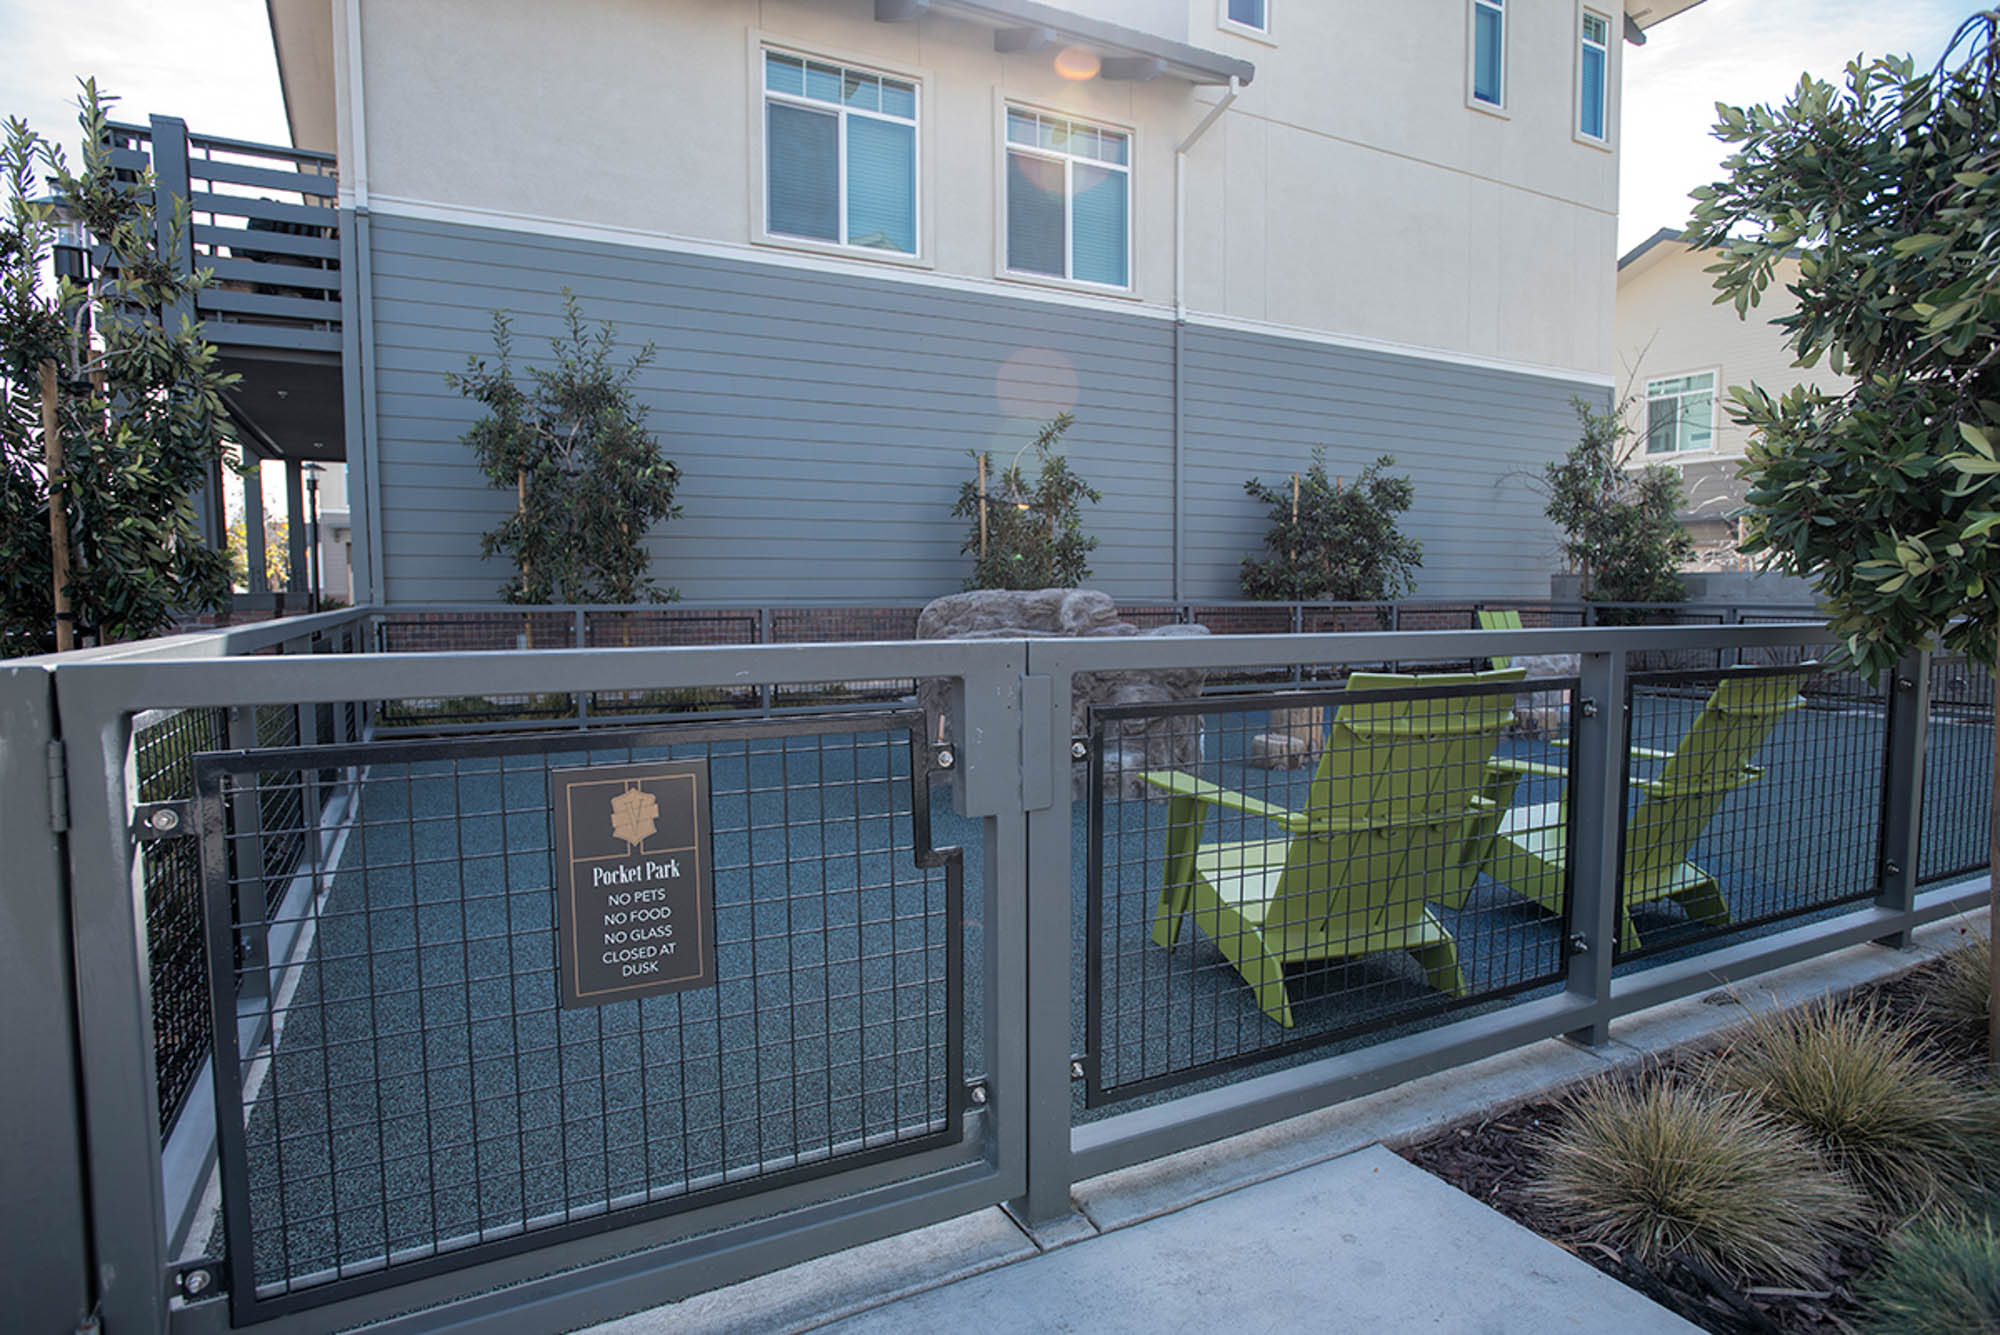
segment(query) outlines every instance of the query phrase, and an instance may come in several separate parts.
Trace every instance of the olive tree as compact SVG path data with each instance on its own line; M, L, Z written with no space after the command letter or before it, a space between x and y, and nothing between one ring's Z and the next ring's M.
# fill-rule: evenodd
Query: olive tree
M1907 652L1937 642L1993 671L2000 619L2000 229L2000 12L1985 9L1962 25L1934 70L1895 57L1853 61L1839 86L1805 76L1783 106L1718 107L1717 137L1734 146L1724 179L1700 190L1688 240L1715 249L1716 288L1742 315L1759 301L1783 256L1798 254L1797 312L1777 319L1802 367L1825 359L1853 385L1840 394L1802 387L1777 395L1756 387L1732 389L1733 416L1754 430L1744 467L1751 510L1744 549L1813 582L1853 663L1877 678ZM1994 864L2000 865L2000 805L1989 814ZM2000 1054L2000 1006L1995 1006L1992 1041Z
M0 653L35 653L56 647L52 495L60 502L68 558L67 597L79 632L107 642L158 635L187 614L219 607L229 595L228 557L206 544L192 497L217 471L230 429L221 395L237 378L222 371L198 324L163 314L187 306L208 275L179 273L160 253L153 192L118 179L105 130L110 99L86 80L79 101L83 146L81 172L71 172L63 154L18 119L7 121L0 150L6 214L0 218ZM91 284L46 280L56 219L43 179L73 213L105 259ZM44 414L43 367L56 368L54 414L63 462L52 478ZM188 226L184 203L168 232Z

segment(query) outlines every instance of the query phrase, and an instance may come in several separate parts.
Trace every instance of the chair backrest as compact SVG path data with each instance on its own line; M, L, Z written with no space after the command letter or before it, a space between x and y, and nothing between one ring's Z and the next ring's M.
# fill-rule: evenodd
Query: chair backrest
M1306 811L1341 822L1380 825L1412 822L1445 810L1462 810L1481 786L1485 765L1512 716L1514 696L1503 692L1342 704L1334 717L1308 792ZM1521 668L1485 672L1438 674L1354 673L1346 687L1353 692L1518 682L1526 675Z
M1626 872L1666 870L1679 865L1729 793L1760 775L1750 764L1779 721L1802 703L1798 690L1819 668L1810 662L1788 672L1725 679L1718 684L1695 721L1655 778L1633 780L1643 795L1627 832Z
M1513 609L1480 609L1476 614L1478 628L1484 629L1523 629L1520 611ZM1490 659L1493 669L1505 669L1511 665L1511 656L1495 656Z
M1289 925L1319 924L1335 913L1403 917L1421 913L1426 890L1461 849L1464 817L1483 789L1486 765L1513 715L1514 694L1497 692L1343 704L1336 713L1309 789L1305 814L1326 821L1329 834L1294 837L1287 850L1285 873L1278 894L1286 901L1282 916ZM1346 688L1355 692L1516 682L1526 677L1524 668L1475 673L1429 674L1353 673Z

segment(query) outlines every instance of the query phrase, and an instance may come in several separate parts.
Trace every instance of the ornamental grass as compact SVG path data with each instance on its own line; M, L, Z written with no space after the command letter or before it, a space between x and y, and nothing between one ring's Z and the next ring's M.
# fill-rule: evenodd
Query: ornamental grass
M1740 1039L1713 1058L1706 1075L1718 1088L1754 1099L1765 1111L1807 1132L1828 1163L1868 1194L1878 1211L1892 1220L1905 1220L1927 1207L1947 1205L1995 1180L2000 1137L2000 1104L1988 1090L1969 1088L1921 1050L1916 1028L1891 1018L1874 1004L1836 1006L1825 1001L1796 1010L1759 1016Z
M1977 1041L1982 1048L1988 1024L1990 988L1990 956L1988 939L1968 932L1968 940L1941 955L1926 990L1925 1003L1930 1022L1942 1033Z
M1871 1335L2000 1335L2000 1238L1990 1217L1973 1220L1938 1220L1921 1223L1892 1240L1882 1262L1861 1285L1859 1294L1865 1313L1861 1329Z
M1690 1261L1731 1282L1816 1286L1824 1280L1834 1249L1866 1216L1866 1199L1854 1186L1827 1169L1804 1130L1775 1116L1750 1096L1652 1080L1637 1084L1609 1081L1586 1089L1569 1101L1561 1127L1541 1139L1539 1178L1530 1190L1540 1202L1561 1213L1581 1237L1620 1249L1652 1268L1674 1260Z

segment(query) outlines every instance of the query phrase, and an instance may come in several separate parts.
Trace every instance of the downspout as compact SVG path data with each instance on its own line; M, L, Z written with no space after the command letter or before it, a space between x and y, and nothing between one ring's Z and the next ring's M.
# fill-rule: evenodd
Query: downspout
M1172 497L1172 598L1178 603L1184 596L1185 463L1185 393L1184 389L1186 312L1185 293L1186 155L1240 95L1239 81L1232 75L1226 94L1176 147L1174 163L1174 233L1173 414Z

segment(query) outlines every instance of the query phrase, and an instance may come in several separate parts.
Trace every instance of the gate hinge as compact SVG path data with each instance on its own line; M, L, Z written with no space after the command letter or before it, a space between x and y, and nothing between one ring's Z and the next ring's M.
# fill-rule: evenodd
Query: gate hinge
M66 748L61 740L49 740L45 752L51 832L61 834L69 830L69 806L67 788Z
M145 842L150 842L188 836L194 833L192 803L184 800L136 804L132 812L131 829L134 837Z

